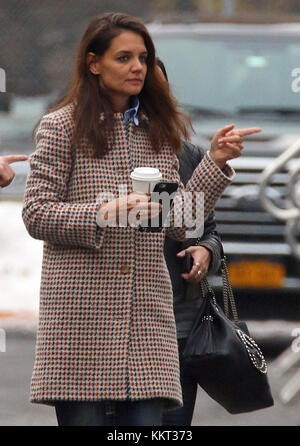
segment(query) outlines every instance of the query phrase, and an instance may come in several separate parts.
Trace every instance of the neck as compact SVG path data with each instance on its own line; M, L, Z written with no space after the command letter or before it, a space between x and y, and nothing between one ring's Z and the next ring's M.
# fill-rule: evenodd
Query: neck
M124 113L129 107L130 98L119 97L117 98L111 98L112 107L115 113L119 113L120 112Z

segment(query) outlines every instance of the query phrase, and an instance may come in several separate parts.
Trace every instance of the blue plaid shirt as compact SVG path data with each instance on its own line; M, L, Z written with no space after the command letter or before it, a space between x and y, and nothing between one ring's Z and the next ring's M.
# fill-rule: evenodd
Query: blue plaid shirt
M135 125L138 126L139 124L139 120L137 115L139 107L139 101L138 96L133 96L131 99L131 101L132 107L125 111L124 114L124 119L125 123L129 123L131 118L132 118Z

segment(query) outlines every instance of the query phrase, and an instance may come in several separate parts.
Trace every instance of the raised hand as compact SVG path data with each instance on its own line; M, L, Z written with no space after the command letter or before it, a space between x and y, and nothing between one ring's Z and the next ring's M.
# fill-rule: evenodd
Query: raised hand
M15 162L26 161L28 156L24 155L6 155L8 156L4 156L0 157L0 187L4 187L9 185L13 179L15 175L15 171L11 168L10 164L14 163Z
M222 169L225 165L228 160L241 156L243 147L243 137L255 133L261 132L261 128L257 127L248 128L242 129L234 129L234 124L232 124L219 129L216 133L214 137L211 142L211 146L210 153L211 159Z

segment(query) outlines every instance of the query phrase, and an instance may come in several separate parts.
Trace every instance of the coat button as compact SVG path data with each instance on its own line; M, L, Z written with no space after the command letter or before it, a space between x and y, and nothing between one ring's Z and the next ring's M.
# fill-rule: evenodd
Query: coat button
M120 268L120 273L123 274L129 274L130 272L130 265L126 264L122 264Z

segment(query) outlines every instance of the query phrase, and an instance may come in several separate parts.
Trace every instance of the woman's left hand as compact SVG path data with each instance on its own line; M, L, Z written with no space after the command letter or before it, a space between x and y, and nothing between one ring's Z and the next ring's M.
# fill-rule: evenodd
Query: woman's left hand
M210 156L213 161L222 169L223 169L227 161L241 156L243 147L243 137L251 134L260 132L262 128L256 127L241 129L234 129L234 124L232 124L219 129L216 133L214 137L211 142Z
M199 283L207 273L209 268L211 257L211 252L206 248L202 246L191 246L184 250L177 253L177 257L184 257L186 250L189 251L193 258L194 262L192 267L189 273L184 273L180 275L190 283L195 284Z

